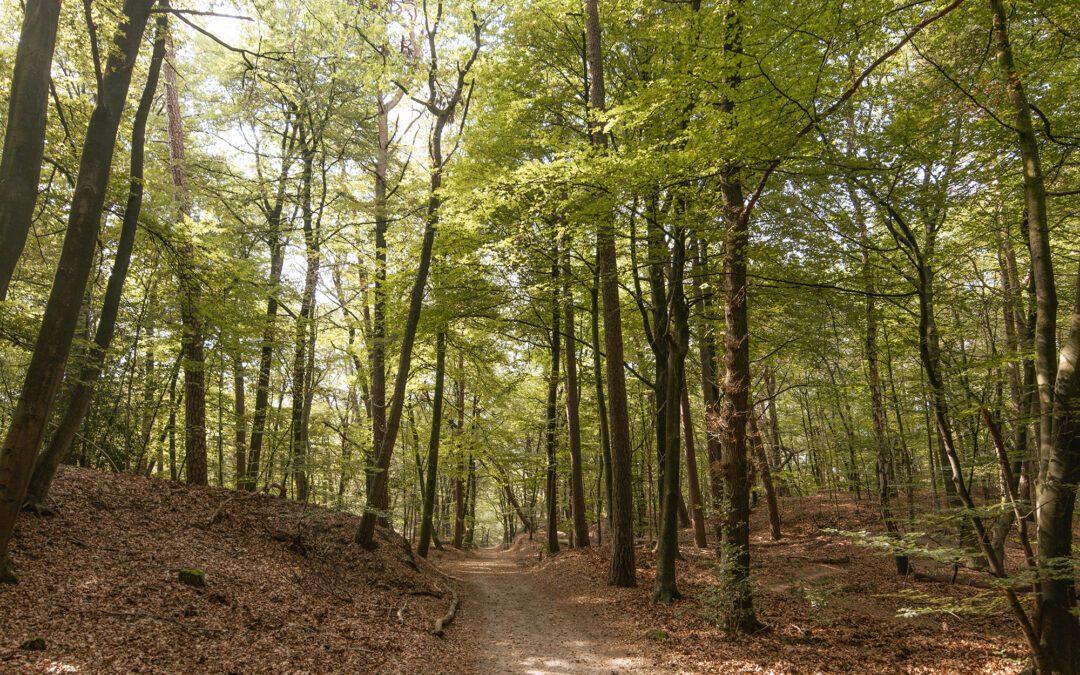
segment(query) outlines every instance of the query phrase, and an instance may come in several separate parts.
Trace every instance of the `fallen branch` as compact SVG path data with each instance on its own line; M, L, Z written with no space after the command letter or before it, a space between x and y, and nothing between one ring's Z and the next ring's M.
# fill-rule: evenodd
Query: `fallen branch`
M455 618L460 604L460 600L458 594L455 589L451 586L452 600L449 610L446 615L437 620L434 627L433 635L440 637L444 634L445 628L451 624Z

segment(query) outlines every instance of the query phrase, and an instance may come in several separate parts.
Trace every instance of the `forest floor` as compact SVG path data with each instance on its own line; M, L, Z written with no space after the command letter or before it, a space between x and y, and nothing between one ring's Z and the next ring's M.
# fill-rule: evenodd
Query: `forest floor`
M802 672L1012 673L1023 669L1025 647L997 591L949 581L952 566L915 558L915 569L945 582L916 581L896 576L892 560L838 532L879 530L873 504L827 495L782 500L784 539L769 541L764 506L753 511L751 549L756 612L768 630L754 636L730 636L715 625L717 574L713 552L684 539L677 581L685 598L671 605L652 604L653 557L647 541L637 547L638 588L607 587L605 547L542 555L541 538L520 538L510 551L436 552L431 563L414 557L403 538L380 528L376 551L360 551L352 541L357 517L264 495L62 467L50 502L59 512L53 517L22 516L18 523L13 555L22 582L0 588L0 673L524 673L528 674ZM455 589L461 601L458 617L441 638L431 634L435 620L446 613ZM205 588L181 584L178 572L189 567L205 571ZM936 604L941 611L903 616L900 610ZM985 582L985 575L960 569L959 582ZM974 602L986 611L967 614L963 606Z
M564 551L556 556L541 555L541 534L531 541L521 537L509 551L446 552L435 556L439 565L463 581L462 610L454 629L470 647L453 669L462 672L544 675L574 673L1014 673L1023 670L1026 648L997 591L970 585L987 581L984 574L961 569L951 584L952 566L921 558L913 559L916 571L947 582L919 581L897 577L892 559L858 544L834 530L871 531L879 529L873 505L840 497L820 496L783 500L784 536L778 543L770 541L764 506L754 511L752 553L756 612L768 629L754 636L729 636L711 620L710 600L716 600L716 564L713 551L694 548L692 538L682 541L683 560L678 563L679 587L685 598L671 605L652 604L653 558L649 544L637 547L638 588L625 589L606 586L607 560L603 548ZM901 616L902 608L925 608L936 603L940 612ZM968 603L988 609L981 614L963 611Z
M378 549L364 553L351 541L359 518L266 495L180 485L160 480L62 466L49 499L58 514L50 517L20 516L12 555L21 579L17 585L0 585L0 673L440 673L435 653L453 660L462 643L432 635L433 624L451 606L450 580L428 563L413 557L402 537L378 528ZM205 588L190 587L179 580L179 570L191 568L205 572Z

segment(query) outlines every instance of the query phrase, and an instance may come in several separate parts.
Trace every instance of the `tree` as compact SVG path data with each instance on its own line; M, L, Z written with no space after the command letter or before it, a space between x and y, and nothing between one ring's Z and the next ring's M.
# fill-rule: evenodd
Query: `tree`
M0 160L0 302L6 299L10 282L30 229L37 195L45 142L50 75L61 5L60 0L27 0L15 58L2 156Z
M7 554L15 521L24 499L35 456L42 439L66 365L87 280L93 260L120 119L146 22L153 4L152 0L125 0L123 11L124 21L119 26L113 40L116 49L111 51L103 72L97 103L92 113L83 145L74 199L70 207L63 249L24 383L0 453L0 578L10 581L17 579Z

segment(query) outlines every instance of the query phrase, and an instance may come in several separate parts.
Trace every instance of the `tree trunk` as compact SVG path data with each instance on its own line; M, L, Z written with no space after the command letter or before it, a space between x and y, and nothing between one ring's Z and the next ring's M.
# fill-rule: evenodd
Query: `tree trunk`
M314 221L311 199L312 195L313 167L316 138L307 138L308 130L304 125L299 128L300 145L303 156L302 166L301 201L303 236L305 244L305 279L301 299L301 306L296 325L292 388L291 433L291 453L290 462L293 469L296 501L308 502L310 488L308 472L308 437L305 410L310 396L309 385L310 376L308 347L314 334L313 325L320 260L320 245L318 228Z
M569 245L566 241L562 257L564 334L565 338L566 404L567 423L570 457L570 488L571 510L573 521L573 545L580 548L590 546L582 470L580 427L580 405L579 398L574 310Z
M723 500L722 444L719 424L721 395L716 375L717 365L715 336L712 324L713 295L704 291L702 280L712 286L707 256L708 252L706 242L698 240L696 250L693 283L701 326L701 332L698 341L704 409L703 414L707 451L710 494L714 510L719 510ZM718 543L722 536L722 525L718 518L715 528L715 535Z
M114 38L115 48L110 52L97 102L91 114L83 146L81 160L59 263L26 376L0 452L0 579L15 579L7 554L16 518L24 499L35 456L41 441L65 368L96 249L96 244L119 124L138 51L153 0L126 0L122 11L126 19Z
M756 415L751 414L749 425L750 441L753 447L755 461L760 475L765 493L769 520L771 537L773 541L779 541L782 537L780 517L776 493L773 484L771 470L759 429Z
M422 557L427 557L433 531L433 522L434 506L436 495L440 437L442 422L444 381L445 374L446 333L444 329L437 334L436 343L436 365L431 430L428 449L426 474L424 487L422 520L417 553Z
M636 586L636 569L634 548L631 444L624 368L623 343L613 213L598 225L597 239L604 320L607 386L610 403L609 415L610 425L612 493L610 502L612 551L608 577L609 584L625 587ZM594 114L605 110L604 78L598 0L585 0L585 17L588 70L590 75L589 100ZM594 118L591 122L591 141L598 152L606 151L607 144L604 130Z
M1068 573L1049 573L1064 560L1070 560L1072 553L1072 525L1080 461L1080 418L1075 401L1080 389L1077 361L1080 348L1080 322L1074 312L1072 326L1058 363L1056 344L1057 298L1048 231L1046 197L1038 140L1033 128L1029 103L1014 63L1008 31L1006 10L1001 0L990 0L993 34L998 61L1010 100L1023 168L1027 230L1037 310L1034 339L1034 357L1039 407L1039 485L1037 503L1039 565L1045 574L1040 581L1036 615L1039 619L1039 644L1044 662L1036 664L1039 669L1057 672L1080 672L1080 624L1076 612L1077 598L1071 564Z
M681 379L683 383L680 394L683 426L685 439L684 443L686 459L688 491L694 532L695 545L700 548L706 548L707 544L704 508L700 487L700 478L698 472L695 437L687 387L685 379L685 367Z
M235 484L238 489L242 487L244 479L247 475L246 464L247 442L246 396L244 366L242 360L237 356L233 357L234 425L235 479Z
M94 338L94 344L89 350L64 415L45 450L37 459L27 492L26 502L36 508L43 507L56 471L61 461L69 452L75 437L87 413L112 339L136 235L143 196L143 169L146 125L157 87L159 71L164 57L166 20L163 14L157 20L156 34L146 83L133 121L129 175L129 193L114 260Z
M179 300L182 323L181 345L184 356L185 447L186 478L189 484L207 485L207 460L205 411L205 348L200 303L200 282L196 276L194 247L184 225L185 221L192 217L192 204L186 176L185 142L176 81L175 49L169 36L167 58L164 68L171 176L182 241L177 244L177 275L179 283Z
M61 6L61 0L27 0L18 46L15 55L2 157L0 157L0 302L6 299L10 282L31 226L38 190L45 140L51 67Z
M557 554L560 550L558 535L558 519L557 444L557 409L558 387L560 375L560 343L561 339L559 298L561 291L559 284L559 260L557 249L553 258L551 271L552 291L552 307L550 341L550 356L551 360L548 381L546 413L546 450L547 454L546 477L547 535L547 549L549 554Z
M683 291L683 283L685 264L685 233L677 228L673 237L671 265L670 299L666 302L664 333L655 337L666 342L664 353L667 359L665 371L667 381L663 389L665 398L662 404L664 435L663 483L661 497L661 518L656 557L656 576L653 600L659 602L671 602L681 597L676 584L676 560L678 556L678 509L681 496L680 463L680 414L683 383L684 361L689 345L688 311Z
M281 221L291 156L292 137L287 126L283 132L281 145L282 163L277 182L277 190L274 202L264 201L263 206L267 221L270 267L266 291L267 301L261 344L251 436L243 488L249 491L256 491L261 467L261 459L267 413L270 402L270 380L272 371L275 342L279 292L284 258L284 243L281 237Z
M870 245L868 228L862 202L853 185L849 183L848 190L853 206L853 215L859 240L865 294L865 327L864 356L866 361L877 463L878 501L881 518L888 535L898 539L899 531L891 505L893 490L890 481L895 475L893 450L888 438L886 413L878 364L877 330L878 324L873 273L870 263ZM907 555L897 552L894 556L897 574L904 577L911 571Z

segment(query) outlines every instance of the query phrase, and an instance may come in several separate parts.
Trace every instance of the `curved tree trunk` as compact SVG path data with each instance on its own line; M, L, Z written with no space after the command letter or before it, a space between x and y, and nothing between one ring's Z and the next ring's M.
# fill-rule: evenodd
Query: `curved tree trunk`
M39 508L43 506L60 461L67 455L87 413L112 339L136 235L143 194L143 169L146 125L156 92L160 69L164 58L167 21L164 14L157 19L156 35L146 83L133 122L131 148L129 193L114 260L94 338L94 345L90 348L64 415L51 440L37 460L28 489L26 503Z
M66 365L94 256L119 125L139 48L153 0L126 0L122 12L126 18L114 38L115 49L110 50L97 102L91 114L83 146L78 175L57 270L19 398L0 451L0 580L15 580L8 556L8 549L16 518L23 502L34 462Z

